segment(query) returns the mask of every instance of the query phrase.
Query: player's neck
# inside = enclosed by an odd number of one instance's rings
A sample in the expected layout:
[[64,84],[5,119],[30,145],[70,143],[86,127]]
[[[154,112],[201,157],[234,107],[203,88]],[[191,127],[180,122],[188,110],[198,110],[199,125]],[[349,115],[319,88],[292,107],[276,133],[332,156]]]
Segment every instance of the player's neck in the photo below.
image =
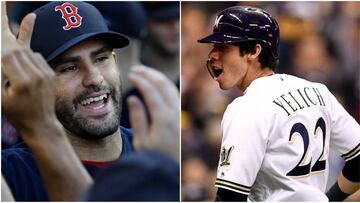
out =
[[97,140],[89,140],[76,136],[71,133],[67,132],[70,141],[80,159],[80,160],[97,161],[110,161],[118,159],[122,151],[122,139],[120,135],[120,131],[119,129],[114,133],[104,138]]
[[250,68],[245,77],[243,81],[239,87],[240,90],[244,92],[251,83],[255,80],[259,78],[269,76],[274,74],[274,71],[268,67],[264,68],[258,67],[260,68],[252,69]]

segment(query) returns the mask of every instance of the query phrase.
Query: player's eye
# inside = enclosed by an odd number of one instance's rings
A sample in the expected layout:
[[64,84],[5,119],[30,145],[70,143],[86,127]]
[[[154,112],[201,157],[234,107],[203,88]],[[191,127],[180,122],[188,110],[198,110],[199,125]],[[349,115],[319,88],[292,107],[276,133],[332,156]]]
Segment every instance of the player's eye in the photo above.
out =
[[73,72],[77,71],[77,67],[74,65],[66,65],[68,66],[64,66],[60,68],[58,68],[58,71],[55,71],[59,73],[64,73]]
[[101,63],[106,61],[106,60],[110,58],[106,56],[102,56],[104,57],[100,57],[96,58],[95,62],[97,63]]
[[104,52],[99,54],[95,57],[94,61],[95,63],[100,64],[104,63],[110,58],[110,54],[112,53],[109,52]]

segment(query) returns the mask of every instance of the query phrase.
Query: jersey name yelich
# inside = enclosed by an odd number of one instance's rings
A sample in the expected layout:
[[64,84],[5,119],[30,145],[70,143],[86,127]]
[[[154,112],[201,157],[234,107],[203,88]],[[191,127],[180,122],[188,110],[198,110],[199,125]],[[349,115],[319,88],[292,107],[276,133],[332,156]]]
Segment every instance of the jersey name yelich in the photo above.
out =
[[318,88],[312,87],[305,87],[300,89],[300,88],[281,95],[274,100],[273,99],[273,103],[280,107],[286,112],[288,116],[292,113],[305,108],[313,106],[325,106],[325,103],[323,98]]

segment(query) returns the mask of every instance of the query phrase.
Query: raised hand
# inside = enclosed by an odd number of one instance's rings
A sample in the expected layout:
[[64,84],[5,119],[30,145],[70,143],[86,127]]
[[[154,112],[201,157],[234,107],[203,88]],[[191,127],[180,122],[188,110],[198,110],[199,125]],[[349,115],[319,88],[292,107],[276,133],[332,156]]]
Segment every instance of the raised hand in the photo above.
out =
[[152,124],[148,125],[145,109],[140,100],[136,97],[130,97],[128,100],[130,114],[131,124],[134,131],[134,144],[136,149],[148,149],[157,150],[169,155],[179,161],[179,133],[180,135],[179,123],[180,117],[179,112],[179,92],[174,84],[160,72],[154,69],[139,66],[130,73],[129,78],[130,82],[139,90],[145,99],[145,103],[149,110]]
[[16,41],[16,39],[12,32],[11,32],[9,27],[7,14],[6,9],[6,4],[5,2],[1,2],[1,22],[2,40],[2,54],[10,50],[16,49],[20,49],[21,47]]
[[76,201],[81,193],[92,184],[92,179],[83,166],[77,156],[67,137],[63,127],[56,117],[55,110],[55,74],[44,58],[38,53],[33,52],[30,48],[30,43],[36,16],[33,14],[28,14],[21,23],[19,32],[18,39],[12,34],[9,28],[6,12],[5,2],[2,2],[2,51],[1,55],[2,65],[2,77],[1,92],[2,110],[10,121],[20,133],[22,137],[31,150],[35,157],[46,188],[50,200],[57,201]]
[[[49,121],[54,122],[56,120],[55,111],[55,97],[54,80],[55,74],[41,55],[33,52],[29,49],[16,49],[2,56],[2,71],[5,78],[2,85],[2,109],[7,117],[16,128],[20,131],[35,128],[41,123],[45,125],[44,121]],[[6,81],[10,81],[10,85],[6,85]]]
[[34,13],[30,13],[25,16],[20,25],[19,34],[17,40],[18,43],[24,47],[29,48],[30,48],[31,39],[35,22],[36,16]]
[[9,25],[6,9],[6,4],[5,2],[1,2],[1,17],[2,39],[2,54],[5,54],[9,51],[16,49],[20,49],[26,47],[26,48],[30,48],[30,43],[36,16],[34,13],[31,13],[25,16],[25,17],[21,23],[19,32],[19,36],[17,40],[15,36],[10,30]]
[[2,89],[2,109],[8,118],[20,131],[24,129],[29,129],[35,122],[39,123],[43,123],[44,119],[49,119],[56,120],[54,106],[55,102],[54,89],[54,73],[47,63],[40,54],[37,54],[30,50],[30,43],[36,16],[32,13],[25,16],[21,23],[19,33],[18,39],[11,33],[6,12],[6,6],[5,2],[1,2],[2,16],[2,74],[3,78]]

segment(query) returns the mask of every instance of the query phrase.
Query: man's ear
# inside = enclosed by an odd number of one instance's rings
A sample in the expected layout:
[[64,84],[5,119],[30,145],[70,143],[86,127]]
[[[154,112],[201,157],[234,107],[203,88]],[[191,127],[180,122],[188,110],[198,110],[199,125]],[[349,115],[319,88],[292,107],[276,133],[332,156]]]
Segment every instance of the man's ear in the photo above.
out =
[[262,46],[260,44],[256,44],[255,46],[255,50],[253,52],[249,53],[248,52],[248,56],[250,60],[254,60],[259,57],[260,54],[262,50]]
[[114,59],[115,63],[116,65],[117,63],[117,54],[113,51],[112,50],[111,55]]

